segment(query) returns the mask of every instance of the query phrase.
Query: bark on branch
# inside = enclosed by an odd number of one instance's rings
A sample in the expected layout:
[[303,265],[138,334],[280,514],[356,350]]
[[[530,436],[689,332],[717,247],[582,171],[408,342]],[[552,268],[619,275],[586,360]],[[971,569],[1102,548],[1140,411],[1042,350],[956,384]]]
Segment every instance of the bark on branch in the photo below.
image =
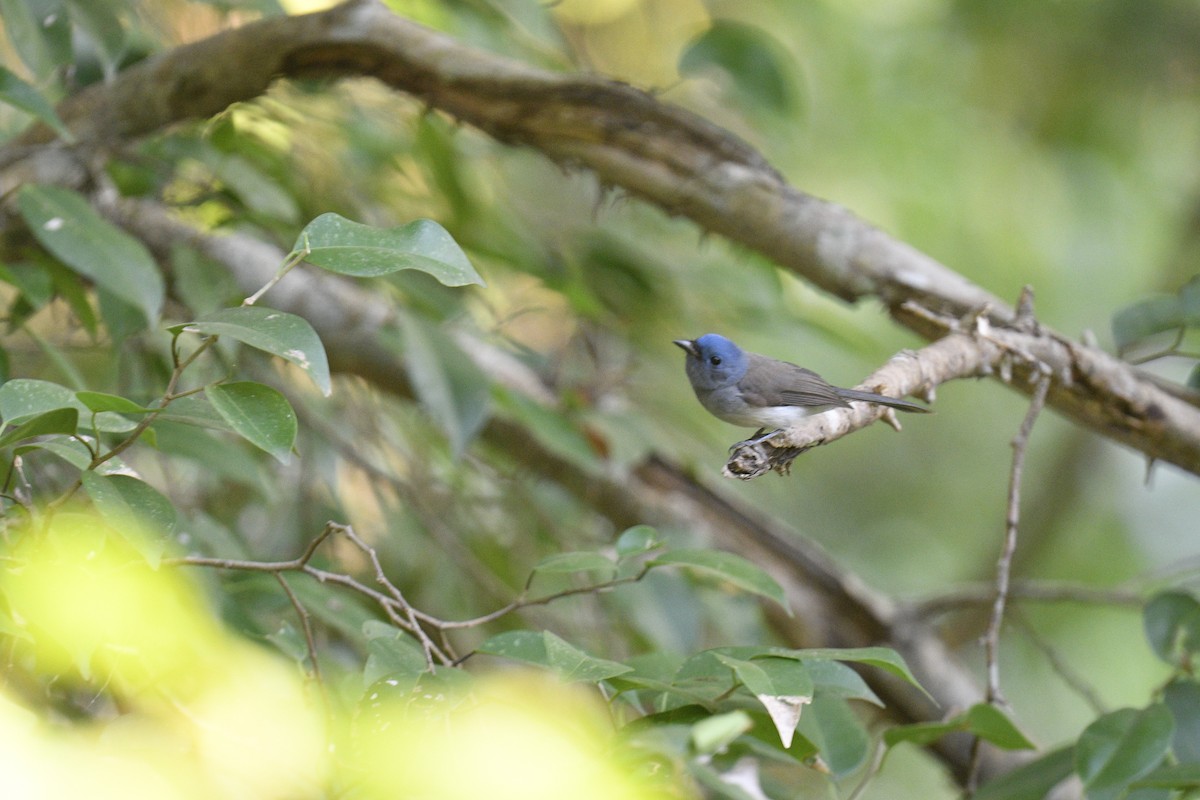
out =
[[[259,97],[275,79],[287,77],[372,76],[506,142],[532,146],[561,164],[592,170],[598,178],[757,251],[818,286],[848,301],[879,297],[897,321],[932,340],[954,331],[955,321],[974,312],[989,323],[992,336],[1014,346],[996,349],[979,370],[1001,375],[1012,360],[1016,387],[1028,392],[1031,383],[1021,375],[1037,360],[1053,370],[1049,405],[1082,424],[1148,455],[1200,475],[1200,411],[1195,393],[1157,384],[1138,370],[1089,345],[1069,339],[1044,326],[1019,324],[1014,309],[928,256],[870,226],[840,206],[806,195],[789,185],[754,149],[721,128],[630,86],[593,76],[554,74],[466,47],[447,37],[397,17],[374,0],[358,0],[318,14],[266,19],[165,53],[124,72],[110,85],[93,87],[63,103],[59,113],[84,145],[105,147],[151,133],[182,120],[210,117],[234,103]],[[19,146],[51,141],[48,129],[34,129],[9,150],[8,160],[29,151]],[[37,173],[19,169],[0,182],[0,193]],[[1020,351],[1033,359],[1012,358]]]

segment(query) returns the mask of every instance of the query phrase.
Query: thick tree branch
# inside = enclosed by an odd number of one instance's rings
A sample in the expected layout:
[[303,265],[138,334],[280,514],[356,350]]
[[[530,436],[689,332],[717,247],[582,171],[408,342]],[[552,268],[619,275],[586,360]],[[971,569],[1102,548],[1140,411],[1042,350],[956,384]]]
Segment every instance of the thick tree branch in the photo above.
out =
[[[560,163],[591,169],[598,178],[755,250],[833,294],[851,301],[878,296],[898,322],[933,340],[948,333],[962,316],[977,312],[989,324],[992,336],[1018,347],[1053,369],[1048,404],[1084,425],[1146,454],[1200,475],[1200,409],[1194,396],[1182,389],[1162,387],[1136,369],[1091,346],[1068,339],[1041,325],[1021,326],[1012,308],[931,258],[877,230],[839,206],[808,196],[790,186],[756,151],[731,134],[694,115],[626,85],[592,76],[554,74],[463,46],[448,37],[399,18],[373,0],[360,0],[317,14],[266,19],[157,56],[120,74],[112,84],[92,87],[62,104],[60,114],[86,147],[114,145],[184,120],[209,117],[236,102],[254,99],[280,77],[373,76],[505,141],[533,146]],[[35,149],[32,157],[0,178],[0,194],[18,182],[74,174],[46,163]],[[38,127],[0,156],[0,165],[23,160],[34,144],[51,141],[51,132]],[[986,362],[980,370],[1002,374],[1001,362]],[[1012,384],[1027,393],[1031,384],[1027,377]]]

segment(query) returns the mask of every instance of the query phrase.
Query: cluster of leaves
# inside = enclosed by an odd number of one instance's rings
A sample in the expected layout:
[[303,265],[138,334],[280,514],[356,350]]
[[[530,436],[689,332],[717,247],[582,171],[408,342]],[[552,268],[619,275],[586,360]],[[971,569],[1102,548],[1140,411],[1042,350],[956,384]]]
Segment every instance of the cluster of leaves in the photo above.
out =
[[[10,536],[30,535],[82,488],[93,508],[116,530],[151,531],[150,538],[130,537],[151,564],[159,564],[179,529],[175,504],[121,459],[137,447],[152,446],[168,457],[182,441],[186,451],[197,446],[194,438],[177,436],[181,427],[209,437],[236,435],[284,464],[291,459],[298,429],[297,415],[283,392],[265,383],[222,376],[188,385],[203,356],[230,339],[298,366],[324,396],[333,388],[325,351],[312,325],[298,316],[256,305],[259,291],[239,304],[166,327],[172,369],[158,398],[148,402],[113,393],[73,389],[41,379],[13,378],[0,385],[0,415],[5,431],[0,441],[12,477],[43,457],[64,461],[69,471],[57,496],[47,497],[48,485],[18,485],[6,499],[7,511],[23,511],[29,525],[9,527]],[[620,662],[594,657],[549,631],[509,630],[486,639],[474,652],[541,666],[569,680],[597,684],[610,699],[620,698],[632,731],[673,761],[686,763],[696,779],[717,791],[737,796],[720,777],[742,754],[803,766],[819,762],[836,780],[859,770],[870,754],[870,736],[846,701],[881,702],[847,663],[869,664],[916,683],[901,659],[891,650],[805,651],[763,646],[710,649],[685,658],[660,652]],[[21,189],[17,206],[42,250],[42,264],[55,263],[62,295],[82,320],[92,311],[84,278],[99,296],[107,325],[154,327],[165,303],[165,287],[155,262],[142,245],[97,215],[82,196],[61,188],[31,185]],[[302,261],[353,277],[375,277],[403,269],[421,269],[449,287],[482,282],[463,253],[441,227],[424,220],[391,230],[375,229],[326,213],[303,228],[273,283]],[[567,595],[611,589],[666,567],[686,568],[783,605],[781,587],[752,564],[725,552],[662,547],[655,532],[638,526],[617,539],[613,556],[601,551],[563,553],[540,561],[529,577],[588,578],[584,585],[546,597],[524,598],[514,606],[542,603]],[[389,703],[397,692],[428,691],[431,682],[465,680],[464,670],[433,661],[409,624],[403,631],[367,612],[348,635],[368,654],[363,669],[372,703]],[[1009,724],[982,710],[945,729],[967,729],[1003,744],[1027,745]],[[312,667],[322,657],[282,632],[267,638]],[[17,302],[33,314],[39,305],[24,291]],[[447,625],[424,613],[424,624],[443,633]],[[301,608],[312,600],[310,588],[299,591]],[[13,617],[3,627],[19,633],[22,624]],[[76,657],[84,675],[91,652]],[[9,272],[13,286],[28,286]]]
[[1139,800],[1165,800],[1177,792],[1194,792],[1200,788],[1200,682],[1197,678],[1196,659],[1200,651],[1200,601],[1190,593],[1172,590],[1157,595],[1146,604],[1143,617],[1146,638],[1157,656],[1173,670],[1169,679],[1155,693],[1154,700],[1143,708],[1124,708],[1101,715],[1087,726],[1075,743],[1049,751],[1026,765],[984,786],[975,796],[987,800],[1014,800],[1045,797],[1068,776],[1078,778],[1089,800],[1116,800],[1123,797]]

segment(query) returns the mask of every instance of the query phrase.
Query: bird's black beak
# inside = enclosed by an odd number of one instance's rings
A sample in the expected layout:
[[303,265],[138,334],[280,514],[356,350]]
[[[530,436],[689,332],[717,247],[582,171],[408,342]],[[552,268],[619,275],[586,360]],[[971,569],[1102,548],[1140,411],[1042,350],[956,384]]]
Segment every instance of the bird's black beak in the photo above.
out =
[[694,340],[673,340],[673,343],[681,348],[691,357],[698,357],[698,353],[695,342]]

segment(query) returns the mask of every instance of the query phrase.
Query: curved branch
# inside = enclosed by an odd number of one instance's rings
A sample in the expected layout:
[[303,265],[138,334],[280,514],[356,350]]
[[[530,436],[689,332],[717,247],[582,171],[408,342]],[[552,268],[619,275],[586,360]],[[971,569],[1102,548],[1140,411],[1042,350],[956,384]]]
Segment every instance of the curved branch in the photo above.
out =
[[[1033,337],[1025,345],[1053,370],[1048,405],[1086,426],[1145,453],[1200,475],[1200,412],[1195,395],[1179,387],[1165,387],[1100,350],[1036,325],[1036,336],[1021,329],[1014,309],[928,256],[870,226],[840,206],[811,197],[790,186],[755,150],[722,128],[629,86],[594,76],[554,74],[461,45],[450,38],[395,16],[376,0],[356,0],[322,13],[262,20],[162,54],[124,72],[110,85],[94,86],[61,104],[60,115],[84,144],[100,147],[153,132],[181,120],[207,117],[262,94],[278,77],[372,76],[506,142],[530,145],[560,163],[591,169],[598,178],[757,251],[846,301],[878,296],[898,322],[933,340],[953,330],[953,321],[975,311],[1003,336]],[[46,128],[34,128],[4,154],[15,160],[54,136]],[[0,181],[0,194],[46,166],[33,164]],[[982,370],[998,372],[1000,364],[992,360]],[[1028,393],[1030,381],[1013,384]]]

